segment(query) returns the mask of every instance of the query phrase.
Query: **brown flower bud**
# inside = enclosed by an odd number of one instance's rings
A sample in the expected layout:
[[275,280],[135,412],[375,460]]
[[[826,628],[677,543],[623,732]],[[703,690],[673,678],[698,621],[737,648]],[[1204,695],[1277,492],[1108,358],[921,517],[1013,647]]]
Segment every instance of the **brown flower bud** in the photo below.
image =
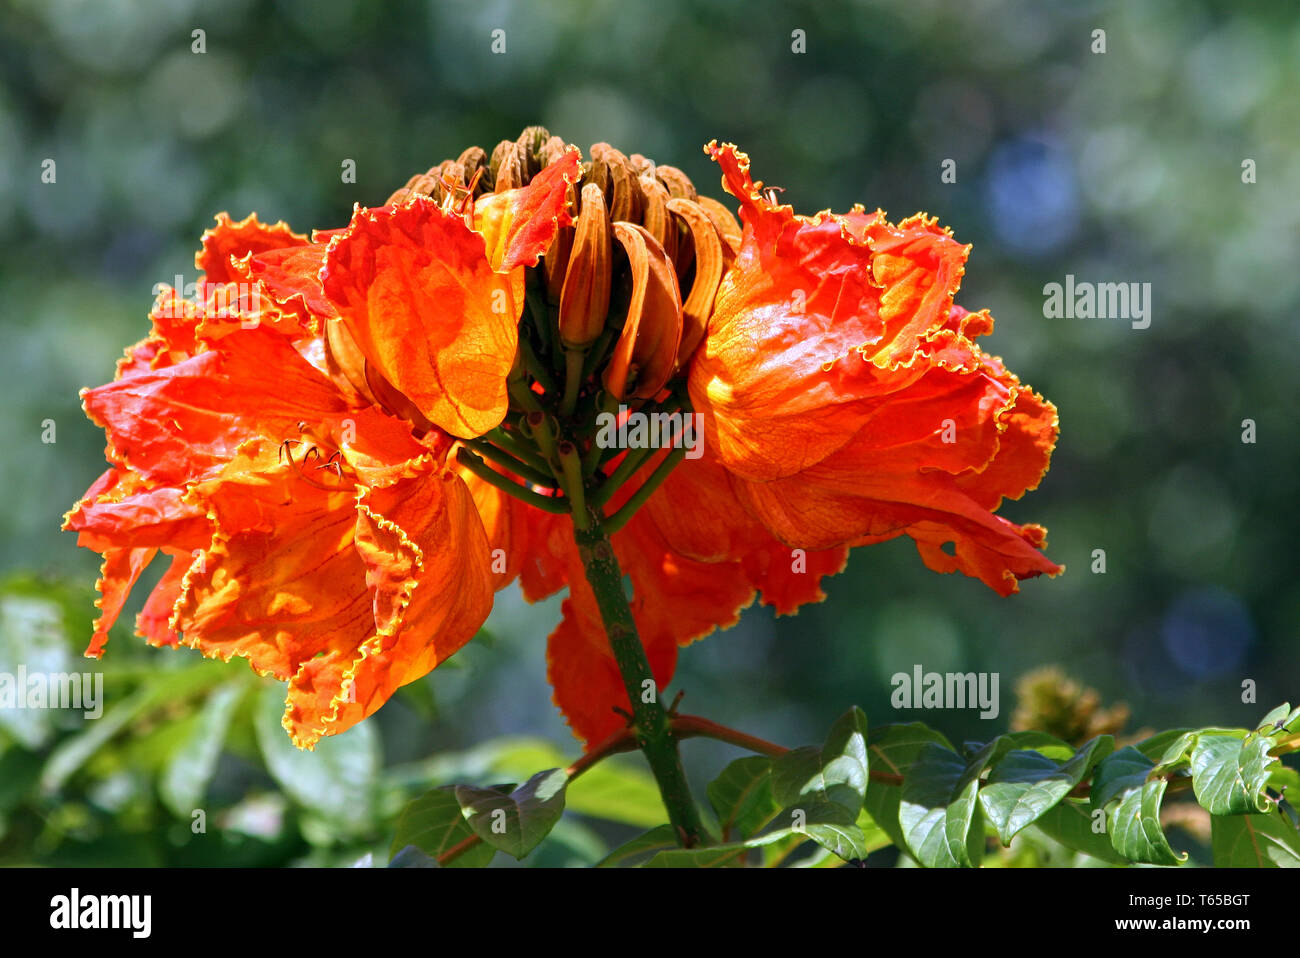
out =
[[656,177],[665,185],[671,197],[676,198],[681,198],[693,201],[697,199],[697,195],[694,185],[687,175],[678,168],[668,165],[657,165],[655,172]]
[[672,199],[667,202],[667,210],[683,219],[690,231],[694,250],[695,272],[691,290],[683,305],[683,331],[678,356],[679,365],[686,362],[705,335],[708,318],[712,311],[714,299],[725,268],[723,244],[717,229],[705,210],[697,203],[682,199]]
[[676,261],[678,230],[676,223],[669,214],[669,204],[670,198],[666,188],[655,177],[643,175],[638,179],[645,201],[642,223],[672,260]]
[[600,187],[593,182],[583,187],[581,198],[581,209],[575,224],[571,250],[560,297],[559,328],[562,341],[568,348],[585,349],[599,336],[604,327],[609,305],[612,264],[612,250],[609,219]]
[[488,176],[489,157],[481,147],[474,146],[467,149],[459,156],[457,161],[462,167],[466,184],[473,183],[475,174],[479,169],[485,170],[475,185],[474,192],[475,196],[481,195],[489,190],[484,181]]
[[743,233],[742,229],[735,216],[724,204],[710,197],[700,196],[696,201],[706,212],[726,244],[727,248],[723,253],[729,253],[728,263],[739,250]]
[[626,321],[603,375],[603,386],[614,398],[620,400],[630,396],[649,398],[657,395],[675,371],[683,321],[679,287],[673,266],[663,249],[642,226],[619,222],[613,224],[614,235],[626,251],[631,271],[632,291]]

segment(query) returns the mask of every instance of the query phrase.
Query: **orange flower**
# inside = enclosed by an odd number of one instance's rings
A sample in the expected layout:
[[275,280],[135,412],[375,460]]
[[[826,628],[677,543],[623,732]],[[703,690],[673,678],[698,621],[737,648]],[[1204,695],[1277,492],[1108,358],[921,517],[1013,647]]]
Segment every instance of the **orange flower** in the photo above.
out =
[[879,542],[905,533],[915,540],[926,565],[939,572],[963,571],[1004,595],[1018,590],[1017,580],[1061,570],[1040,554],[1046,531],[1035,525],[1018,526],[992,514],[1004,497],[1016,498],[1035,487],[1047,468],[1058,430],[1056,410],[973,342],[994,326],[988,313],[971,314],[953,304],[969,251],[922,214],[892,226],[881,212],[803,217],[766,199],[748,174],[748,158],[733,147],[710,144],[706,151],[723,167],[725,188],[740,200],[745,232],[735,259],[717,294],[705,341],[690,370],[690,399],[705,416],[706,445],[727,472],[737,500],[775,536],[791,547],[814,549]]
[[[464,645],[488,614],[492,592],[517,579],[529,602],[569,589],[547,652],[555,699],[579,738],[590,744],[618,729],[631,707],[574,532],[599,523],[632,587],[631,610],[659,689],[671,681],[678,648],[731,623],[757,597],[783,615],[822,597],[821,578],[842,571],[850,548],[908,534],[931,569],[972,574],[1005,595],[1023,578],[1061,571],[1040,553],[1045,531],[994,516],[1001,501],[1034,487],[1046,469],[1057,430],[1055,409],[974,345],[993,320],[953,305],[967,251],[925,216],[890,225],[881,213],[801,216],[765,197],[734,146],[707,147],[740,205],[740,221],[676,170],[598,143],[581,168],[577,151],[535,127],[489,154],[475,148],[413,179],[382,208],[357,208],[348,227],[301,236],[283,226],[218,218],[195,262],[205,273],[196,302],[160,296],[149,337],[126,352],[114,383],[84,392],[86,412],[107,431],[109,469],[65,519],[104,558],[99,621],[87,654],[98,656],[134,582],[159,550],[172,560],[136,624],[153,645],[185,644],[222,659],[237,655],[289,684],[284,726],[302,747],[349,727]],[[695,450],[610,447],[600,437],[640,416],[669,423],[680,441],[695,414],[704,425]]]
[[87,655],[102,656],[109,630],[142,571],[161,549],[172,563],[146,603],[136,628],[153,645],[185,644],[219,659],[244,656],[255,670],[289,683],[284,726],[303,748],[347,728],[378,708],[397,688],[426,674],[473,636],[491,608],[492,585],[486,534],[468,488],[447,462],[455,431],[470,436],[494,427],[505,412],[505,377],[513,360],[525,265],[536,262],[566,218],[563,192],[577,175],[575,153],[559,160],[527,187],[500,193],[483,210],[443,208],[427,196],[355,214],[348,228],[307,239],[284,227],[218,217],[195,261],[205,272],[196,304],[165,291],[154,308],[152,333],[126,353],[113,383],[82,392],[86,413],[107,432],[109,469],[64,519],[82,544],[104,554],[99,618]]
[[[993,514],[1004,497],[1018,498],[1044,475],[1057,433],[1056,410],[974,343],[992,329],[992,318],[953,305],[968,250],[923,215],[892,226],[880,212],[803,217],[766,199],[748,176],[748,159],[729,146],[706,149],[722,165],[726,189],[740,199],[743,232],[726,211],[693,199],[675,198],[681,241],[708,255],[691,274],[679,266],[686,327],[698,316],[697,349],[685,344],[674,378],[688,380],[691,405],[705,417],[703,457],[683,460],[611,540],[621,568],[631,581],[633,614],[659,688],[672,678],[677,648],[732,623],[757,594],[782,615],[823,597],[820,579],[843,570],[849,548],[908,534],[928,567],[945,573],[960,569],[1004,595],[1018,590],[1018,580],[1062,570],[1040,553],[1046,534],[1040,526],[1014,524]],[[578,737],[591,745],[617,729],[630,705],[566,521],[528,510],[499,492],[475,489],[485,515],[498,516],[493,544],[506,551],[530,601],[569,587],[562,623],[549,639],[549,661],[556,700]],[[650,317],[652,335],[673,335],[672,308],[646,312],[636,263],[667,251],[628,248],[633,289],[621,338],[626,354],[615,349],[605,375],[626,369],[629,341]],[[612,516],[667,456],[659,453],[605,504]],[[621,455],[603,468],[607,477],[625,460]]]

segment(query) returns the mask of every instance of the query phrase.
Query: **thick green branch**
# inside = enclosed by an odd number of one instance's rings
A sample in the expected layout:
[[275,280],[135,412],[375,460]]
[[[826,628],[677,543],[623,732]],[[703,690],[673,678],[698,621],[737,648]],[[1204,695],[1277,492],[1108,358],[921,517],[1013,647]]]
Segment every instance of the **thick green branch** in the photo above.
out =
[[639,747],[646,757],[657,783],[671,823],[677,831],[683,847],[693,847],[704,842],[704,833],[678,753],[677,742],[668,714],[663,706],[624,591],[622,574],[611,544],[594,509],[588,509],[588,528],[575,527],[575,540],[633,710],[632,727]]

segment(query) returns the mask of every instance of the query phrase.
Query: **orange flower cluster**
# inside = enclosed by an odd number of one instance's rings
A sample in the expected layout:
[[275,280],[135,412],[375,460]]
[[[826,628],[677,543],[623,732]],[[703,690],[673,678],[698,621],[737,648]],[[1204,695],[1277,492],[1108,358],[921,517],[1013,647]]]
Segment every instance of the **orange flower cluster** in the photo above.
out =
[[[64,519],[82,544],[103,553],[100,614],[87,654],[98,657],[134,583],[160,551],[171,561],[137,619],[137,631],[153,645],[186,645],[223,660],[235,656],[289,684],[284,726],[301,748],[352,726],[467,643],[489,614],[495,592],[516,579],[530,602],[569,589],[548,653],[555,698],[579,739],[592,744],[618,728],[629,703],[572,532],[585,515],[610,524],[615,555],[632,584],[632,610],[657,683],[670,682],[678,647],[734,622],[756,595],[783,615],[822,597],[821,578],[842,570],[850,547],[910,535],[930,569],[974,575],[1005,596],[1024,578],[1061,570],[1041,554],[1045,530],[994,516],[1001,500],[1033,488],[1046,470],[1058,428],[1055,409],[974,344],[993,319],[953,305],[968,249],[923,215],[892,225],[880,212],[801,216],[765,195],[734,146],[707,146],[740,213],[698,194],[682,172],[598,144],[585,164],[577,150],[536,129],[488,154],[475,149],[416,178],[381,208],[357,208],[348,227],[311,234],[220,215],[195,258],[203,277],[193,302],[168,289],[154,305],[151,334],[127,350],[113,382],[83,392],[86,414],[107,431],[109,468]],[[597,412],[618,407],[700,413],[704,455],[600,449],[594,437]]]

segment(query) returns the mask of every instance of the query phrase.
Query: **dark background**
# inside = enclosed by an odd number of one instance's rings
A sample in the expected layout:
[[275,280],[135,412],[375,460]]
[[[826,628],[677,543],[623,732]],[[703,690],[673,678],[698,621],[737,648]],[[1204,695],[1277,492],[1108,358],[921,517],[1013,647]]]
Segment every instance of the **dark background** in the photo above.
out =
[[[929,573],[907,539],[856,552],[824,603],[785,620],[752,608],[737,627],[683,651],[676,686],[687,691],[684,708],[790,745],[815,740],[846,705],[859,703],[875,723],[923,718],[959,741],[1006,730],[1019,676],[1049,663],[1133,710],[1129,728],[1252,723],[1277,702],[1300,697],[1296,656],[1297,293],[1300,288],[1300,21],[1295,3],[792,2],[359,3],[15,0],[0,7],[0,570],[5,576],[0,659],[83,669],[98,559],[58,529],[60,516],[102,470],[103,435],[79,412],[78,389],[108,380],[122,348],[145,335],[153,284],[195,278],[192,255],[216,211],[286,220],[299,231],[345,225],[354,203],[377,205],[414,172],[537,123],[585,149],[597,140],[683,168],[703,191],[727,200],[701,147],[712,138],[740,143],[759,176],[802,212],[879,205],[895,220],[925,209],[974,247],[958,302],[998,318],[985,347],[1059,407],[1062,437],[1042,487],[1001,512],[1050,528],[1048,555],[1069,568],[1004,600],[973,579]],[[240,665],[203,664],[203,683],[240,690],[228,739],[212,743],[206,806],[221,823],[222,852],[190,840],[176,758],[203,738],[208,685],[163,711],[144,705],[88,744],[84,725],[64,717],[0,714],[0,862],[344,861],[384,849],[401,789],[510,767],[465,750],[501,736],[537,736],[577,753],[545,684],[544,645],[559,603],[528,609],[513,589],[502,595],[484,636],[311,767],[280,754],[262,729],[276,697]],[[929,670],[999,672],[1003,714],[894,712],[889,677],[917,662]],[[1153,322],[1044,318],[1043,286],[1069,275],[1088,282],[1150,282]],[[196,653],[149,650],[129,633],[143,585],[104,658],[109,708],[201,661]],[[339,823],[358,809],[347,788],[382,766],[389,791],[366,797],[366,820],[341,839]],[[569,862],[596,857],[605,832],[579,823],[559,839]],[[733,752],[691,742],[686,762],[702,784]],[[275,783],[323,773],[325,785],[278,789]],[[57,161],[57,182],[41,182],[43,159]],[[1106,550],[1106,574],[1091,572],[1093,549]],[[206,53],[192,53],[192,30],[206,30]],[[1242,443],[1242,420],[1254,420],[1258,442]],[[340,182],[346,159],[356,161],[356,184]],[[793,30],[806,31],[806,53],[792,53]],[[956,161],[956,183],[940,181],[944,160]],[[1243,160],[1255,161],[1257,183],[1242,183]],[[506,53],[490,52],[495,29],[505,30]],[[1243,681],[1257,682],[1257,703],[1243,703]],[[1092,53],[1095,29],[1105,29],[1106,53]],[[43,421],[54,420],[57,442],[42,443]],[[337,786],[329,810],[312,799]]]

